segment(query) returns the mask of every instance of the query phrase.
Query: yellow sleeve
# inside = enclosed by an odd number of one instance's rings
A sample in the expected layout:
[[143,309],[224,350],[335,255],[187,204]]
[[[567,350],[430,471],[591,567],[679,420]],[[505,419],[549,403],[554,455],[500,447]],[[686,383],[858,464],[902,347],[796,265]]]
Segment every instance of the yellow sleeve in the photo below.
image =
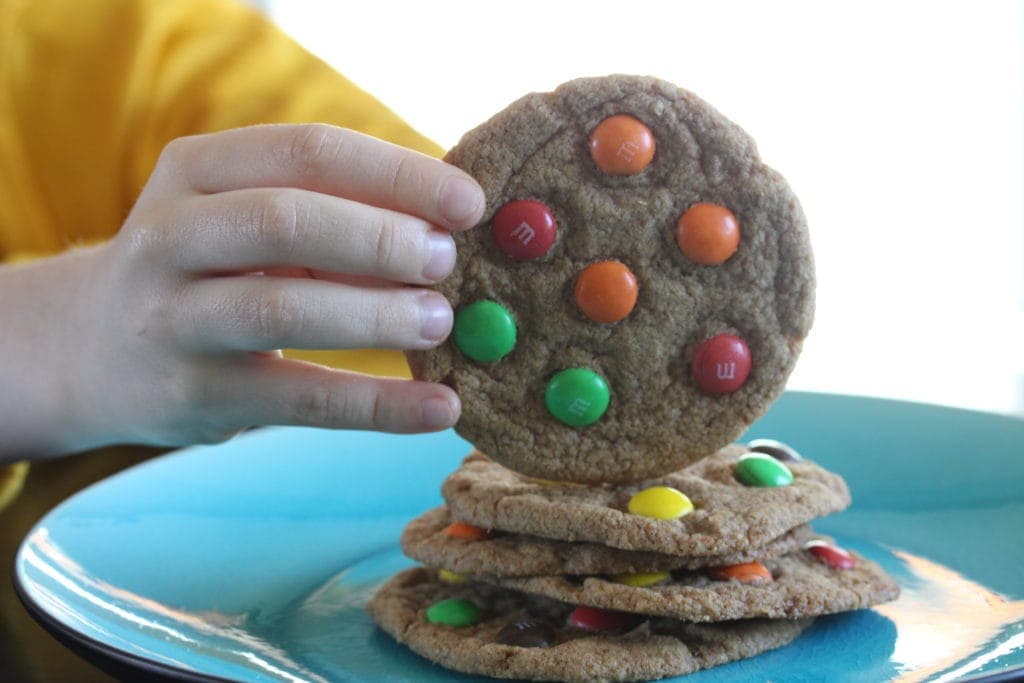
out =
[[14,464],[4,465],[0,465],[0,510],[1,512],[20,491],[28,471],[28,463],[24,462],[19,462]]
[[[386,107],[307,52],[250,7],[227,0],[1,0],[0,9],[0,105],[0,259],[21,251],[49,255],[74,244],[108,238],[117,230],[148,177],[163,146],[176,137],[260,123],[281,122],[325,122],[354,129],[439,157],[443,150],[412,129]],[[397,352],[361,351],[300,354],[313,360],[378,374],[409,375],[403,357]]]

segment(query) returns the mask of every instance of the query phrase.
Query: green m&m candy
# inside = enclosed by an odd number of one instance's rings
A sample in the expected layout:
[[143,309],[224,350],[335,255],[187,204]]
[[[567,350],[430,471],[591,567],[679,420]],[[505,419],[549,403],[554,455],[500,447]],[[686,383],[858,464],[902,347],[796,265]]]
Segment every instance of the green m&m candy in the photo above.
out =
[[427,622],[457,627],[463,627],[472,625],[478,620],[481,611],[475,604],[467,600],[451,598],[439,601],[427,608],[426,613]]
[[497,361],[509,353],[515,345],[517,332],[515,322],[510,312],[504,307],[496,302],[488,300],[481,300],[460,309],[455,315],[453,331],[454,343],[462,353],[473,360],[483,363]]
[[793,482],[793,476],[790,470],[783,463],[768,455],[760,453],[749,453],[740,457],[734,471],[736,478],[742,483],[748,486],[761,487],[772,487],[787,486]]
[[594,371],[584,368],[570,368],[559,372],[552,377],[548,383],[545,394],[545,403],[548,410],[555,418],[568,425],[580,427],[589,425],[600,419],[607,409],[610,399],[610,391],[607,383],[603,377]]

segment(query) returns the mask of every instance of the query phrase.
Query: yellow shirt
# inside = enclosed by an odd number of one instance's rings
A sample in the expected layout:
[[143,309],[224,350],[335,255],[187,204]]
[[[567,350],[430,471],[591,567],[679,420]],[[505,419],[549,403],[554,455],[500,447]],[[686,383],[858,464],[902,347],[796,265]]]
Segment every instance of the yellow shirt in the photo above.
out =
[[[106,239],[117,231],[151,172],[162,147],[176,137],[260,123],[325,122],[354,129],[439,157],[442,151],[381,104],[293,42],[255,10],[228,0],[0,0],[0,261],[53,254],[73,245]],[[376,374],[409,376],[402,354],[391,351],[349,351],[345,352],[292,352],[288,355]]]

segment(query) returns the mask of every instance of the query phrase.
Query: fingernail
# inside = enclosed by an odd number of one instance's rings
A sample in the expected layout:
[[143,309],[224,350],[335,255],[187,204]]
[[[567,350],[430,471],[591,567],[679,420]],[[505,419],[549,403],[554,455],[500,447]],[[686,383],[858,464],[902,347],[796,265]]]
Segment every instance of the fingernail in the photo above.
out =
[[483,194],[477,184],[461,176],[453,175],[446,182],[442,195],[440,210],[442,215],[453,227],[460,228],[472,227],[475,222],[484,202]]
[[431,231],[428,236],[429,259],[422,272],[423,278],[434,281],[441,280],[449,274],[454,267],[456,258],[456,249],[453,239],[446,233]]
[[451,330],[452,324],[452,313],[450,305],[444,297],[436,293],[427,293],[420,297],[421,319],[421,338],[435,343],[445,338]]
[[454,424],[456,418],[455,411],[450,401],[444,398],[438,397],[433,397],[424,400],[421,404],[421,418],[424,427],[428,429],[441,429],[446,428]]

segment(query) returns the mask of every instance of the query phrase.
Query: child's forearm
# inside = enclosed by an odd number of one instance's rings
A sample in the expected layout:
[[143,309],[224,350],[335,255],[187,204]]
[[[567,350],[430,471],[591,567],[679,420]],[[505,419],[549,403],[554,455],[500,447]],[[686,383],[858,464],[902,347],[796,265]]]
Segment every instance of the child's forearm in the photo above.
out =
[[90,360],[82,348],[83,309],[81,298],[88,289],[87,283],[96,251],[102,246],[73,250],[62,255],[15,266],[0,266],[0,462],[46,457],[81,450],[94,445],[88,418],[82,413],[88,392],[81,384],[80,368]]

